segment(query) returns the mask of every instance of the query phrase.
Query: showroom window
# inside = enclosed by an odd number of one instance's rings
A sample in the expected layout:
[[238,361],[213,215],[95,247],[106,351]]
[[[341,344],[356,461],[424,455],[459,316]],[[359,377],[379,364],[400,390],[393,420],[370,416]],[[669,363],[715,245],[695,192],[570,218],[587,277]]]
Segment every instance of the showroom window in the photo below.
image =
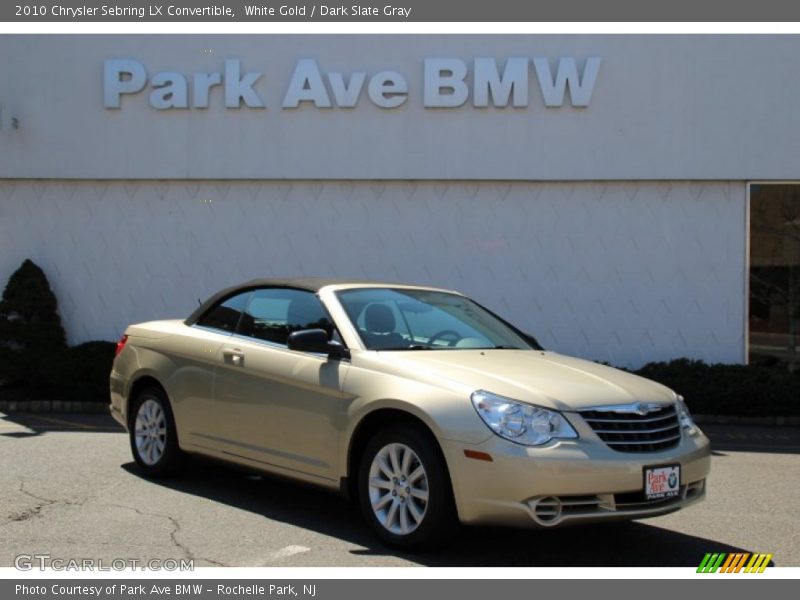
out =
[[769,364],[785,366],[792,370],[800,369],[800,184],[751,184],[750,189],[750,234],[749,361],[755,364]]

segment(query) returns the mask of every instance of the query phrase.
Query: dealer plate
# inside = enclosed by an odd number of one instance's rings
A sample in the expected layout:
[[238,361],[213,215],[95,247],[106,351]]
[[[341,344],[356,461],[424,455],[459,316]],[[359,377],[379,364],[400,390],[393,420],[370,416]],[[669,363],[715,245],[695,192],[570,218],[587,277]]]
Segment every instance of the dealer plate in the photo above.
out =
[[646,500],[674,497],[678,496],[680,492],[680,465],[676,465],[653,466],[644,468],[644,492]]

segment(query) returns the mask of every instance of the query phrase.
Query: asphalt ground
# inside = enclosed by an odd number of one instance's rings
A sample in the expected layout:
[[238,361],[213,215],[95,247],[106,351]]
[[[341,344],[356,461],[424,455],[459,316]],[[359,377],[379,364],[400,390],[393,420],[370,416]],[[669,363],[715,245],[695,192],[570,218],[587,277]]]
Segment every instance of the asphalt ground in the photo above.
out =
[[697,566],[706,552],[772,552],[774,565],[800,567],[800,428],[704,425],[714,450],[706,502],[671,515],[635,522],[573,527],[546,531],[464,527],[450,545],[433,552],[408,555],[383,546],[369,533],[355,508],[336,495],[273,478],[246,473],[202,460],[191,461],[185,472],[174,478],[153,481],[142,478],[131,458],[127,436],[108,415],[0,414],[0,566],[13,566],[17,555],[47,554],[54,558],[103,560],[193,559],[195,566],[669,566]]

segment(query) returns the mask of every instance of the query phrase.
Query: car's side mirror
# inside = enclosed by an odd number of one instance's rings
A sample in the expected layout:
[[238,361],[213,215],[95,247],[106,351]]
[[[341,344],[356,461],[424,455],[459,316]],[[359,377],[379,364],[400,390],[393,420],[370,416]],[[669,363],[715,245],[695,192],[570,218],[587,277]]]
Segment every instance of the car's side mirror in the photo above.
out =
[[288,348],[292,350],[327,354],[331,357],[336,358],[340,358],[346,355],[346,351],[342,344],[334,340],[330,340],[326,331],[322,329],[309,329],[296,331],[290,334],[287,341]]

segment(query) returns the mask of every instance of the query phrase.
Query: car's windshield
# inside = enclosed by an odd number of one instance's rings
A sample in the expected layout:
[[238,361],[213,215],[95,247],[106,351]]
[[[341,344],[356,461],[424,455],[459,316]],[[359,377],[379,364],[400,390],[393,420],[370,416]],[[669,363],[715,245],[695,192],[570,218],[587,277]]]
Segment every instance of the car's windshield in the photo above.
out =
[[426,290],[395,288],[359,288],[336,292],[338,297],[348,316],[356,328],[366,348],[374,350],[507,349],[529,349],[534,348],[528,341],[493,315],[466,297],[450,293]]

